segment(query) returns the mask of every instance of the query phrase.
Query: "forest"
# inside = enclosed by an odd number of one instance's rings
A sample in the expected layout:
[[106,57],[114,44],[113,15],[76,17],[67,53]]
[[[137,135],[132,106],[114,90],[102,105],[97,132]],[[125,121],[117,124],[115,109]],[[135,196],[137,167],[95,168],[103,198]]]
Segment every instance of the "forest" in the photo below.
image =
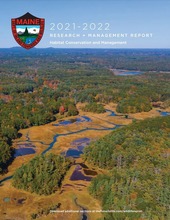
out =
[[117,106],[116,111],[120,113],[132,113],[143,112],[147,112],[151,110],[152,108],[152,106],[150,101],[147,97],[131,95],[125,99],[123,99],[119,102]]
[[98,104],[95,102],[90,102],[92,103],[88,103],[83,109],[85,112],[89,112],[100,113],[104,113],[105,111],[105,110],[102,104]]
[[[17,132],[21,129],[36,125],[42,125],[50,122],[56,120],[55,114],[59,113],[60,115],[64,114],[70,116],[77,115],[78,111],[72,99],[66,98],[59,98],[55,92],[51,94],[51,91],[45,89],[42,91],[37,91],[33,93],[21,93],[23,94],[18,93],[16,94],[12,92],[10,93],[11,99],[6,101],[2,100],[0,104],[0,147],[1,151],[0,160],[0,173],[6,170],[7,166],[10,162],[13,157],[13,149],[11,148],[12,140],[18,137],[19,133]],[[1,96],[4,98],[7,96]]]
[[93,143],[85,149],[83,157],[91,164],[98,167],[109,171],[109,173],[104,175],[100,175],[93,179],[89,190],[91,194],[102,202],[103,209],[108,210],[142,210],[142,214],[130,213],[106,213],[105,219],[109,220],[116,219],[124,220],[128,217],[131,219],[143,218],[144,219],[169,219],[170,215],[169,205],[170,193],[170,159],[169,154],[170,138],[169,134],[170,130],[170,116],[165,117],[159,117],[135,122],[125,127],[120,128],[101,139]]
[[[167,62],[170,58],[170,50],[137,50],[133,51],[129,50],[76,50],[34,49],[28,52],[21,48],[13,48],[11,49],[1,49],[0,52],[0,116],[0,144],[1,148],[0,165],[0,172],[5,171],[12,158],[12,148],[10,147],[13,139],[17,138],[19,129],[37,125],[41,125],[56,120],[57,114],[72,116],[79,114],[76,105],[78,102],[87,103],[83,110],[101,113],[105,111],[102,105],[112,102],[117,103],[117,112],[124,113],[132,113],[152,110],[153,102],[161,102],[161,107],[170,106],[170,89],[169,85],[170,81],[170,74],[163,72],[158,72],[158,70],[170,70],[169,62]],[[143,70],[145,66],[146,72],[139,76],[117,76],[109,69],[116,68],[121,68],[137,70]],[[152,72],[148,72],[152,63]],[[156,67],[159,59],[159,68]]]
[[[0,170],[0,175],[7,174],[9,165],[15,160],[14,155],[13,140],[20,137],[20,129],[28,128],[35,126],[44,125],[53,121],[71,116],[77,116],[80,110],[86,112],[101,113],[106,112],[105,105],[114,104],[120,116],[127,116],[131,114],[147,112],[154,109],[163,111],[170,106],[170,50],[158,49],[143,50],[138,49],[134,50],[84,49],[34,49],[27,51],[21,48],[13,48],[9,49],[0,49]],[[170,219],[169,206],[170,192],[169,157],[170,135],[170,116],[150,118],[143,121],[133,120],[132,125],[122,126],[104,137],[90,144],[84,151],[82,158],[88,164],[104,172],[92,180],[89,189],[90,194],[101,202],[103,209],[122,210],[141,210],[143,213],[105,213],[103,219],[107,220],[144,219]],[[41,195],[48,195],[58,190],[65,175],[70,165],[70,161],[61,156],[50,154],[36,157],[16,171],[12,180],[15,187]],[[140,75],[121,76],[114,73],[113,69],[143,71]],[[78,104],[82,104],[80,109]]]
[[12,183],[16,188],[25,190],[36,193],[40,195],[48,195],[54,193],[61,185],[61,183],[65,175],[71,164],[71,162],[63,157],[58,155],[55,155],[51,153],[52,154],[38,156],[34,158],[27,164],[23,165],[18,169],[15,172],[13,178]]

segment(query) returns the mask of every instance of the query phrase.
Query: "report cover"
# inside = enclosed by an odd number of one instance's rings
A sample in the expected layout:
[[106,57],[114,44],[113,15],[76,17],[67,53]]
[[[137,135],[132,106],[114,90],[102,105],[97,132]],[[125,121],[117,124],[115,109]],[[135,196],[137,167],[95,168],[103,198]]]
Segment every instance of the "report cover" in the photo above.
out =
[[170,5],[170,0],[30,0],[1,0],[0,5],[0,220],[30,220],[35,219],[48,220],[170,220],[170,86],[170,32],[169,25],[170,15],[169,11]]

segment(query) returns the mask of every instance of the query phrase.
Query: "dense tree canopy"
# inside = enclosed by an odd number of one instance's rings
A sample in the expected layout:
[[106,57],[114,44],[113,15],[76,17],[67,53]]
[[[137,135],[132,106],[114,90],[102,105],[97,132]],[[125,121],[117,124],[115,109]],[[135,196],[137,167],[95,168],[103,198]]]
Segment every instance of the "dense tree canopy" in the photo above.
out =
[[147,112],[151,110],[152,108],[152,106],[148,98],[147,97],[137,96],[138,97],[134,96],[129,96],[128,98],[124,99],[123,99],[119,102],[117,106],[116,111],[120,113],[132,113],[143,112]]
[[[163,109],[170,106],[170,50],[88,50],[33,49],[29,52],[21,49],[0,49],[0,153],[0,173],[5,170],[12,156],[12,140],[18,137],[18,130],[36,125],[42,125],[55,120],[59,117],[71,116],[79,114],[76,106],[77,102],[86,103],[85,110],[99,113],[104,111],[103,105],[112,102],[117,103],[117,112],[130,113],[148,111],[159,103],[159,107]],[[84,157],[88,162],[104,170],[105,175],[101,175],[94,179],[90,187],[91,194],[100,200],[104,209],[121,210],[143,210],[142,214],[109,213],[105,214],[105,220],[120,220],[141,218],[159,220],[170,219],[169,213],[170,183],[169,169],[170,123],[169,117],[148,119],[117,130],[87,147],[85,151]],[[18,169],[14,175],[13,184],[17,187],[28,191],[47,195],[57,190],[70,164],[65,158],[53,155],[36,157],[27,164]],[[130,76],[123,76],[115,75],[113,69],[137,70],[144,71],[142,75]]]
[[94,102],[87,104],[83,109],[84,111],[89,112],[100,113],[104,113],[105,111],[105,109],[103,105],[102,104],[98,104]]
[[[170,57],[168,50],[147,51],[149,50],[136,51],[126,50],[111,50],[107,51],[99,50],[67,50],[67,53],[61,50],[48,50],[48,57],[46,50],[33,50],[29,53],[26,53],[22,50],[15,48],[10,51],[8,50],[0,50],[0,111],[0,138],[3,142],[2,146],[10,146],[13,139],[17,137],[19,129],[31,126],[45,124],[55,120],[58,113],[65,116],[71,116],[79,114],[76,105],[78,102],[89,103],[85,108],[86,111],[99,112],[104,112],[103,104],[113,102],[118,104],[117,111],[125,113],[146,111],[150,110],[153,102],[160,102],[162,108],[169,107],[170,81],[170,74],[166,73],[151,72],[147,72],[139,76],[115,76],[111,68],[117,68],[148,71],[151,70],[157,71],[162,70],[168,70],[169,66],[168,61]],[[10,147],[5,147],[5,152],[1,146],[2,154],[7,153],[6,162],[0,160],[1,171],[9,161],[9,155],[12,156]],[[38,53],[41,52],[41,60]]]
[[120,128],[96,142],[85,148],[84,158],[90,163],[104,169],[110,170],[110,173],[106,175],[101,175],[92,181],[90,188],[90,192],[97,198],[101,200],[104,209],[115,210],[142,210],[143,214],[122,214],[118,213],[106,214],[106,220],[118,219],[123,220],[128,216],[132,219],[137,219],[142,216],[145,219],[169,219],[170,215],[169,207],[170,191],[170,172],[169,174],[170,166],[170,159],[169,154],[170,138],[169,134],[170,130],[170,116],[165,117],[160,117],[137,122],[123,128]]
[[44,155],[38,156],[33,159],[27,164],[24,165],[15,171],[12,182],[13,186],[14,186],[19,189],[23,189],[28,191],[38,193],[36,194],[43,195],[41,194],[47,195],[51,194],[57,190],[61,185],[61,183],[70,165],[70,161],[64,157],[52,154],[48,154],[50,155]]
[[[31,126],[38,125],[42,125],[50,122],[56,120],[56,114],[60,112],[60,107],[64,105],[64,110],[65,116],[70,116],[77,115],[78,111],[75,104],[73,100],[69,98],[60,97],[57,91],[42,85],[38,87],[39,82],[34,92],[25,90],[21,91],[14,90],[13,86],[9,85],[9,81],[15,81],[19,85],[15,87],[18,88],[21,86],[26,89],[25,84],[23,84],[23,79],[19,80],[18,78],[14,79],[10,77],[8,82],[6,77],[2,77],[1,85],[2,83],[4,88],[9,88],[8,95],[6,93],[0,93],[0,138],[1,142],[0,147],[1,154],[3,155],[0,159],[0,172],[6,169],[8,163],[12,157],[12,151],[11,147],[12,139],[18,138],[18,133],[19,129],[27,128]],[[3,89],[2,92],[7,91]],[[7,155],[4,157],[5,153]]]

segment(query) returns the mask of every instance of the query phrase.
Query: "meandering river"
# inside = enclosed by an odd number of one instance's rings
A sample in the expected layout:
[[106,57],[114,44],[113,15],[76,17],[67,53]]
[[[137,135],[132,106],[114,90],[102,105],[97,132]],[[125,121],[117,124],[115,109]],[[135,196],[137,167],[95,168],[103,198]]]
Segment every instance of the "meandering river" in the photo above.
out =
[[[48,146],[42,153],[43,154],[47,153],[48,151],[52,149],[54,145],[57,141],[59,137],[68,136],[74,134],[83,133],[81,132],[90,131],[111,131],[116,129],[122,126],[122,125],[115,124],[109,121],[101,119],[102,118],[95,117],[97,118],[108,123],[113,125],[113,127],[109,128],[101,126],[103,128],[84,128],[77,131],[65,133],[63,134],[58,134],[54,135],[53,140]],[[85,122],[92,122],[92,119],[86,116],[80,116],[85,120],[77,120],[82,123]],[[113,117],[117,116],[114,111],[107,109],[106,108],[106,112],[108,112],[111,114],[108,116],[113,116]],[[0,179],[0,184],[12,178],[14,176],[8,176],[1,180]],[[159,111],[161,116],[165,116],[170,115],[170,112],[165,112]],[[31,141],[27,133],[27,141],[32,142],[37,142],[41,143],[45,145],[48,145],[46,144],[45,144],[41,141]],[[68,119],[67,121],[66,119],[67,123],[62,122],[60,125],[64,126],[68,124]],[[56,125],[59,126],[59,124]],[[55,127],[55,124],[54,125]]]
[[[100,127],[102,128],[84,128],[80,130],[72,132],[70,132],[62,134],[58,134],[54,135],[53,140],[48,146],[42,153],[43,154],[47,153],[50,149],[51,150],[57,141],[59,137],[68,136],[74,134],[83,133],[81,132],[90,131],[111,131],[116,129],[122,126],[122,125],[115,124],[109,121],[98,118],[99,120],[107,122],[113,125],[114,126],[110,128],[102,126]],[[86,116],[82,116],[83,120],[79,120],[79,122],[83,123],[84,122],[92,122],[92,119]],[[14,176],[8,176],[1,180],[0,179],[0,184],[1,184],[6,181],[11,179]],[[113,116],[113,117],[117,116],[114,111],[106,109],[107,110],[105,111],[110,113],[109,116]],[[163,112],[159,110],[161,116],[165,116],[170,115],[170,112]],[[32,142],[37,142],[41,143],[45,145],[47,145],[40,141],[31,141],[27,133],[27,141]],[[67,123],[62,122],[60,125],[64,126],[68,124],[68,119],[67,121],[66,119]],[[56,125],[59,126],[59,124]],[[55,124],[54,125],[55,127]]]
[[[108,127],[100,126],[102,128],[84,128],[77,131],[60,134],[58,134],[54,135],[53,140],[48,146],[41,154],[43,155],[52,149],[55,144],[58,140],[59,137],[68,136],[74,134],[83,133],[81,132],[90,131],[111,131],[116,129],[120,127],[121,127],[121,125],[115,124],[109,121],[98,118],[99,119],[102,121],[108,122],[108,123],[113,125],[113,127],[109,128]],[[73,122],[73,121],[66,120],[61,122],[57,124],[53,124],[53,126],[65,126],[71,123],[77,122],[79,123],[88,122],[92,122],[92,119],[86,116],[82,116],[82,119],[78,118],[78,120]],[[86,212],[86,209],[78,204],[77,201],[77,197],[75,200],[75,204],[80,208],[83,210],[82,216],[82,220],[86,220],[88,219],[85,210]],[[106,109],[106,113],[107,112],[111,113],[107,116],[111,116],[113,117],[117,116],[114,111],[113,111]],[[6,177],[0,181],[0,184],[13,178],[12,174],[11,176]],[[25,141],[32,142],[37,142],[41,143],[45,145],[47,145],[40,141],[31,141],[29,137],[29,134],[27,134],[26,138],[28,139]],[[169,112],[163,112],[159,111],[161,116],[166,116],[170,114]]]
[[[105,131],[109,130],[111,131],[116,129],[122,126],[112,123],[109,121],[107,121],[108,123],[113,124],[113,127],[109,128],[102,126],[102,128],[84,128],[80,130],[72,132],[70,132],[62,134],[58,134],[54,135],[53,140],[48,146],[41,154],[45,154],[46,153],[53,148],[53,147],[57,141],[59,137],[68,136],[74,134],[83,133],[81,132],[90,131]],[[83,123],[84,122],[92,122],[92,119],[86,116],[82,116],[83,120],[79,120],[79,122]],[[6,181],[12,179],[13,175],[3,178],[5,179],[0,180],[0,184],[1,184]],[[63,126],[68,125],[68,120],[64,120],[67,122],[65,124],[63,120],[62,123],[58,124],[53,124],[53,126]],[[28,133],[26,137],[28,142],[38,142],[44,144],[43,142],[39,141],[31,141],[29,137],[29,135]],[[110,112],[110,115],[108,116],[115,116],[117,115],[113,112],[114,111],[108,110],[105,111]]]

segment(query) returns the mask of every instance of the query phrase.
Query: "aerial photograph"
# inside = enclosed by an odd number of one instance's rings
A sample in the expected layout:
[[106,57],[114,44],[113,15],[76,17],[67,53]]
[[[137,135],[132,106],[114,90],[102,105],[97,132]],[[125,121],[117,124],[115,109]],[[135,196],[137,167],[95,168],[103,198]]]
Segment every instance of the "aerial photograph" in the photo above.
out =
[[2,0],[0,18],[1,35],[0,40],[0,220],[154,220],[170,220],[170,30],[169,26],[170,16],[170,0],[118,0],[55,0],[31,0],[27,2],[19,0]]

